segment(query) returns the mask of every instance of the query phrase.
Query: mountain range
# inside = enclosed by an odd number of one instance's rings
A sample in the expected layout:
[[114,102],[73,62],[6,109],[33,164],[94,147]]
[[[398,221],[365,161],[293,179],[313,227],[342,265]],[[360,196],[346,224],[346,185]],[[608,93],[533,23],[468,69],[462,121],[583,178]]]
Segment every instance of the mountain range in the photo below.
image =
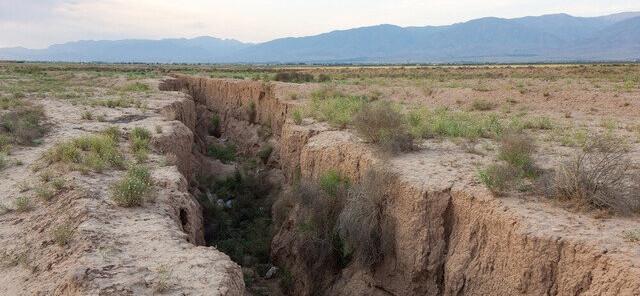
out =
[[608,61],[640,61],[640,12],[627,12],[599,17],[576,17],[566,14],[556,14],[508,19],[489,17],[444,26],[402,27],[387,24],[346,30],[341,30],[308,37],[283,38],[257,44],[245,43],[232,39],[221,39],[205,36],[192,39],[170,39],[154,40],[134,39],[110,41],[80,41],[54,45],[44,49],[29,49],[21,47],[0,48],[0,60],[54,61],[67,62],[132,62],[155,63],[329,63],[438,63],[457,62],[461,63],[510,62]]

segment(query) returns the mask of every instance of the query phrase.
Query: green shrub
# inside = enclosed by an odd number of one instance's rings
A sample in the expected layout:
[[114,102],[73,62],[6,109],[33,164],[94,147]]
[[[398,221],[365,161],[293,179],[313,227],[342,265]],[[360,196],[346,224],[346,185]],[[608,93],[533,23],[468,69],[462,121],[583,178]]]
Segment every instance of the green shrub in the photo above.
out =
[[207,152],[207,156],[209,156],[217,159],[224,163],[228,163],[236,160],[236,150],[237,148],[235,144],[231,143],[226,145],[216,145],[214,144],[208,147]]
[[149,144],[151,137],[151,133],[147,130],[140,127],[136,127],[130,132],[129,136],[132,149],[135,158],[138,163],[144,162],[148,160]]
[[210,123],[213,129],[216,130],[219,128],[220,122],[220,117],[217,115],[213,115],[210,119]]
[[53,196],[54,195],[52,191],[45,185],[39,185],[41,186],[37,186],[34,188],[37,196],[43,200],[47,201],[51,199]]
[[113,199],[117,205],[124,207],[140,206],[150,192],[151,186],[151,180],[149,168],[144,166],[131,166],[123,178],[114,184],[112,192],[113,194]]

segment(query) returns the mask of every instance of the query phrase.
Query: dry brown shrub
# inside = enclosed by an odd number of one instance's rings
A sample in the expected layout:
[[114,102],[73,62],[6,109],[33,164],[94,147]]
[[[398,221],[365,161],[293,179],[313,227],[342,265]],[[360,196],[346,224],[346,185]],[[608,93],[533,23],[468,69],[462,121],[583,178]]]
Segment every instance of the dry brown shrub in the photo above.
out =
[[35,140],[43,136],[46,130],[42,123],[43,119],[45,118],[45,114],[41,106],[29,106],[18,108],[4,115],[0,116],[0,133],[4,132],[13,137],[13,142],[24,145],[33,145]]
[[353,258],[361,267],[370,268],[374,266],[383,259],[385,255],[389,255],[393,252],[394,234],[393,227],[383,219],[385,205],[389,199],[388,193],[392,184],[397,180],[397,175],[385,170],[369,170],[360,183],[356,184],[350,188],[346,203],[338,221],[338,227],[348,246],[353,249]]
[[588,141],[581,150],[576,152],[569,160],[564,162],[556,172],[549,191],[556,199],[568,201],[579,201],[599,209],[612,209],[625,212],[638,208],[638,188],[630,173],[630,159],[621,139],[599,136]]
[[371,143],[377,144],[380,148],[387,152],[396,153],[414,150],[415,146],[413,135],[409,133],[405,122],[404,115],[393,107],[389,102],[383,101],[377,101],[375,102],[363,105],[362,109],[356,114],[352,121],[357,132],[362,138]]

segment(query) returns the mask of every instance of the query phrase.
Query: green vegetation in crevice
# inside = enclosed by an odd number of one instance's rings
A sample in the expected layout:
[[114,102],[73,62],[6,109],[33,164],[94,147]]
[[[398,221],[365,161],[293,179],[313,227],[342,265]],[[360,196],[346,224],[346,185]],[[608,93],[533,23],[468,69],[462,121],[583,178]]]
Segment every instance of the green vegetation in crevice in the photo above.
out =
[[236,161],[236,154],[237,146],[233,143],[226,144],[211,144],[207,149],[206,155],[213,158],[217,159],[226,164],[231,162]]
[[229,256],[234,261],[245,267],[253,269],[257,274],[264,275],[271,265],[269,255],[271,239],[274,233],[271,223],[271,206],[276,189],[266,179],[266,172],[257,172],[253,170],[236,171],[233,175],[223,179],[217,179],[211,176],[199,178],[199,190],[204,193],[198,197],[203,209],[205,239],[207,245],[214,246]]

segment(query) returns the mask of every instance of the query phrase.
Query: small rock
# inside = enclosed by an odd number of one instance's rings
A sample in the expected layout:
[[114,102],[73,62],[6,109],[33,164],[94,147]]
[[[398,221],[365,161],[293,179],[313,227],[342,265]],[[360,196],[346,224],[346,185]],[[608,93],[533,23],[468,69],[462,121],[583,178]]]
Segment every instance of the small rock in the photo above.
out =
[[273,277],[277,274],[278,268],[274,266],[272,266],[267,272],[265,276],[265,279],[269,279]]
[[225,202],[221,199],[217,199],[217,204],[218,208],[223,208],[225,204]]

